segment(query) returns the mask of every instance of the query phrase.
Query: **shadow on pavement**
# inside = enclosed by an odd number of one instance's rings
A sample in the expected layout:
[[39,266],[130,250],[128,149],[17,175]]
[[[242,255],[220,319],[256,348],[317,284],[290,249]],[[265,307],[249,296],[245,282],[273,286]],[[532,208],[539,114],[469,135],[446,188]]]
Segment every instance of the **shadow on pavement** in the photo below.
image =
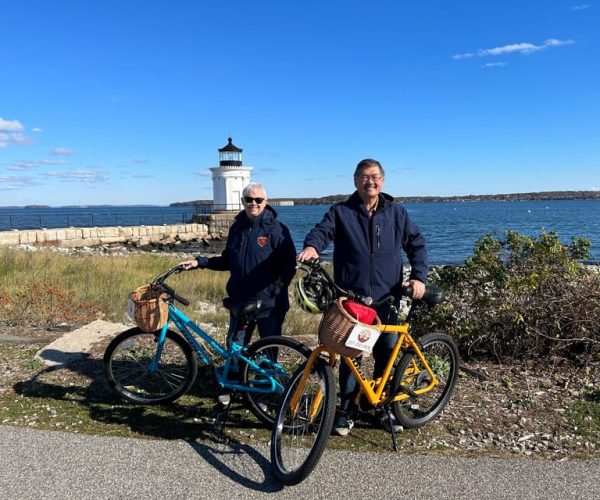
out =
[[[78,405],[79,409],[69,410],[69,418],[81,420],[77,412],[85,412],[92,421],[110,425],[123,426],[134,433],[155,438],[185,441],[204,459],[218,471],[237,483],[257,491],[270,492],[279,491],[282,487],[272,474],[270,463],[264,456],[250,445],[242,443],[226,434],[227,430],[235,429],[250,436],[261,426],[242,403],[241,394],[232,401],[224,430],[221,426],[224,411],[216,409],[213,401],[217,393],[212,371],[200,368],[196,381],[184,397],[185,403],[176,401],[167,405],[139,406],[121,401],[111,389],[105,379],[102,360],[86,355],[70,362],[44,369],[28,380],[17,382],[13,387],[16,393],[28,398],[41,398],[74,403]],[[248,460],[236,462],[235,456],[250,458],[259,468],[264,481],[258,481],[246,476],[231,465],[240,465],[239,469],[248,469]],[[54,354],[51,349],[45,353],[50,360]],[[63,353],[56,350],[57,360],[62,359]],[[124,435],[117,429],[111,435]],[[94,426],[92,422],[90,434]]]

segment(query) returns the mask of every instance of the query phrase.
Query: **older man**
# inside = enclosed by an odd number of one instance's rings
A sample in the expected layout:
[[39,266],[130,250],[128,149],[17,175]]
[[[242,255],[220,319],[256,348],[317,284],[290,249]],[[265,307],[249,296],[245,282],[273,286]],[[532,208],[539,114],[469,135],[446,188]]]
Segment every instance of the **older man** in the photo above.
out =
[[[426,243],[418,227],[413,223],[404,207],[394,201],[392,197],[382,192],[385,174],[380,162],[372,159],[365,159],[358,163],[354,173],[354,183],[356,190],[346,201],[333,205],[318,224],[309,232],[304,241],[304,248],[297,258],[302,262],[316,258],[333,240],[334,244],[333,260],[335,281],[341,287],[362,295],[372,297],[376,302],[403,282],[403,267],[402,250],[406,253],[411,266],[409,281],[413,290],[413,298],[418,299],[423,296],[428,273]],[[341,396],[340,409],[333,431],[342,436],[347,436],[354,425],[352,419],[357,412],[354,402],[357,387],[356,380],[345,364],[340,364],[340,382]],[[382,375],[390,353],[398,339],[396,334],[381,335],[374,347],[373,354],[375,361],[374,378]],[[391,305],[386,304],[377,308],[378,315],[384,323],[396,322],[398,318],[391,317]],[[392,422],[386,414],[382,423],[386,429],[399,428],[392,415]]]

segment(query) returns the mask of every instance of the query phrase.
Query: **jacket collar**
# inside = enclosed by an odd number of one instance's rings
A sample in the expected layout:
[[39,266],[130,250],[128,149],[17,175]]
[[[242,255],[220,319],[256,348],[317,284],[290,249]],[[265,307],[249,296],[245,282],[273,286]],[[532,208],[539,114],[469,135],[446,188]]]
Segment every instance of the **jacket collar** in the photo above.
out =
[[[379,195],[379,205],[380,209],[386,208],[394,202],[394,198],[386,193],[381,192]],[[357,191],[355,191],[348,200],[348,203],[358,208],[358,207],[365,206]]]
[[235,218],[236,222],[247,225],[252,226],[259,226],[263,227],[275,224],[275,220],[277,216],[277,212],[269,205],[267,204],[264,211],[257,217],[251,221],[248,217],[245,210],[240,211]]

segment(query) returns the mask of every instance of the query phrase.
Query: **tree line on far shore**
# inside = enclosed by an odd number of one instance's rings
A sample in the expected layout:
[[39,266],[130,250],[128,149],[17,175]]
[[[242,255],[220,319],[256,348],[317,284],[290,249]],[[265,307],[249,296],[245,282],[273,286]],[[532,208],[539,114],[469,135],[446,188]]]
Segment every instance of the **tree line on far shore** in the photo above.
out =
[[[460,202],[497,201],[523,201],[552,200],[600,200],[600,191],[548,191],[544,192],[480,195],[435,196],[427,196],[395,197],[396,201],[404,203]],[[330,205],[344,200],[348,198],[349,194],[338,194],[321,197],[309,198],[271,198],[270,201],[274,203],[282,201],[293,201],[295,205]],[[182,206],[211,205],[213,200],[193,200],[195,201],[178,202],[170,204],[170,206]]]

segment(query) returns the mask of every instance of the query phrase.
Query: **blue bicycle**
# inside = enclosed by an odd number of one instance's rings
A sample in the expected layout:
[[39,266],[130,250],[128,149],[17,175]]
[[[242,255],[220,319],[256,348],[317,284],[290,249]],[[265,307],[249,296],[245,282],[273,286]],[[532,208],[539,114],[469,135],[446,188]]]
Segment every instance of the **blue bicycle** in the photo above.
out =
[[[291,338],[279,336],[265,337],[247,346],[243,346],[232,341],[230,333],[225,347],[173,305],[175,301],[187,306],[190,302],[177,294],[175,290],[165,283],[168,277],[184,270],[181,266],[176,266],[158,276],[149,286],[168,307],[168,318],[164,325],[155,331],[145,331],[137,327],[123,332],[112,340],[104,353],[104,370],[108,383],[121,398],[135,404],[160,404],[172,402],[188,391],[194,382],[198,371],[198,365],[212,365],[214,358],[224,361],[214,369],[217,384],[222,389],[232,392],[244,392],[250,408],[257,418],[268,425],[272,425],[285,388],[291,376],[310,356],[311,350],[303,344]],[[231,331],[245,330],[249,322],[255,319],[260,307],[260,300],[234,307],[225,298],[224,305],[235,316],[236,326]],[[240,376],[236,381],[231,375],[235,370]],[[173,324],[177,330],[170,329]]]

